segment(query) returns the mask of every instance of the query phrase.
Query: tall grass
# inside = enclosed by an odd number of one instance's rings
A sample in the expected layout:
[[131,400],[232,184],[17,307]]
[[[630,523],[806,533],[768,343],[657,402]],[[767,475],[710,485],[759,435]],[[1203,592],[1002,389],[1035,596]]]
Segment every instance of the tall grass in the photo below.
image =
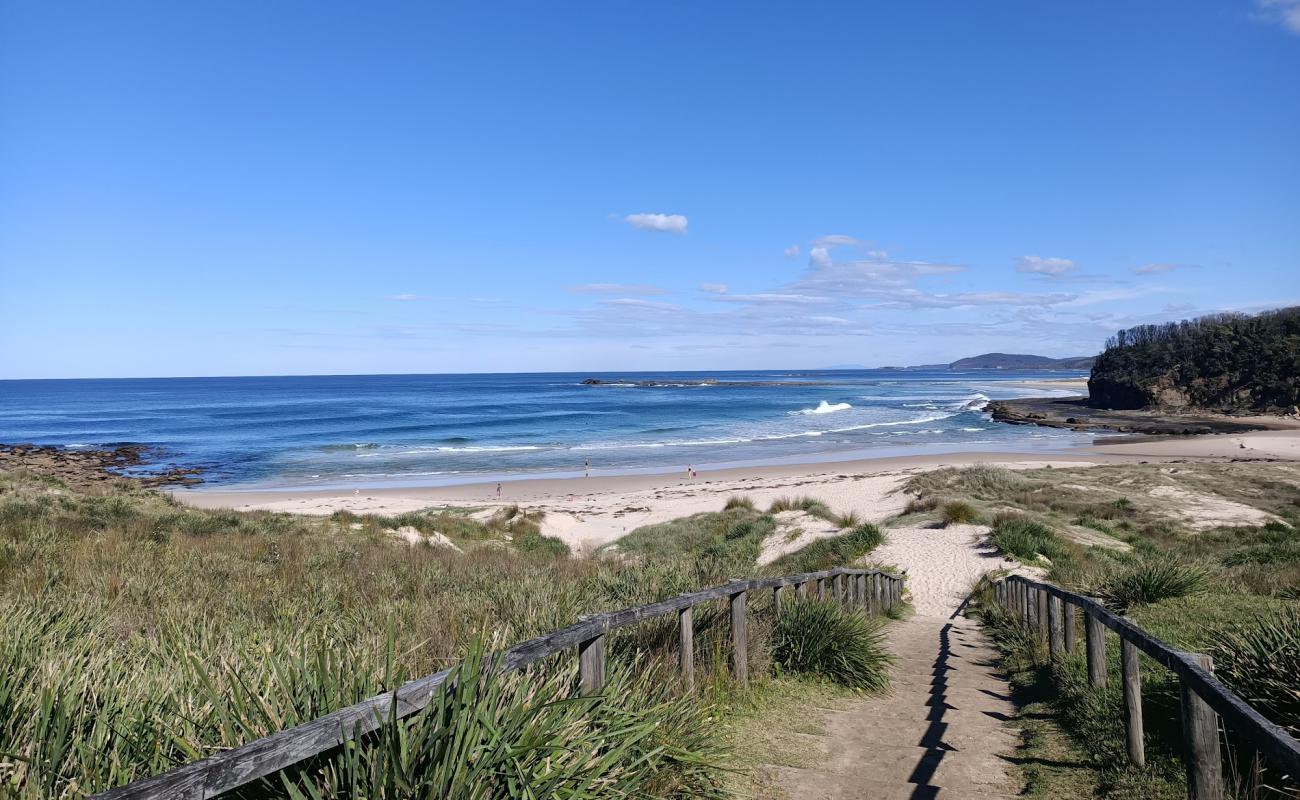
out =
[[1300,673],[1300,608],[1294,607],[1259,617],[1237,628],[1217,631],[1212,634],[1210,652],[1215,660],[1216,676],[1275,723],[1285,728],[1294,736],[1300,736],[1300,685],[1296,682]]
[[1032,564],[1038,562],[1044,557],[1054,563],[1067,559],[1069,555],[1068,549],[1049,528],[1022,515],[1012,514],[1002,514],[996,519],[990,535],[990,542],[998,549],[1024,563]]
[[1165,600],[1187,597],[1205,591],[1207,575],[1204,569],[1197,565],[1168,559],[1152,559],[1121,567],[1106,576],[1097,588],[1097,593],[1107,605],[1123,612],[1135,606],[1156,603]]
[[773,632],[772,657],[775,664],[784,671],[815,674],[852,688],[880,691],[889,686],[888,667],[892,660],[884,645],[880,622],[848,609],[834,601],[795,597],[784,607]]
[[[522,677],[486,682],[474,673],[475,641],[514,642],[565,626],[582,614],[644,604],[752,573],[759,543],[776,527],[770,517],[741,506],[637,533],[615,558],[573,559],[539,533],[539,516],[509,507],[483,522],[456,511],[314,518],[264,513],[207,512],[178,506],[163,495],[124,486],[80,494],[46,481],[0,474],[0,796],[21,798],[78,797],[201,758],[303,722],[472,657],[456,695],[409,721],[393,721],[358,746],[342,748],[247,789],[241,796],[337,797],[718,796],[719,765],[708,697],[729,698],[733,690],[726,675],[726,615],[721,609],[696,609],[698,695],[681,698],[654,665],[676,652],[675,620],[652,621],[610,635],[611,683],[600,699],[569,700],[573,665],[562,659]],[[387,532],[404,524],[449,536],[466,551],[405,546]],[[762,611],[751,618],[751,674],[768,674],[770,618]],[[478,741],[476,759],[463,760],[465,741]],[[861,551],[861,544],[820,557],[844,558]]]
[[980,515],[974,506],[964,501],[947,501],[941,507],[941,518],[945,525],[960,524],[971,524],[979,521]]

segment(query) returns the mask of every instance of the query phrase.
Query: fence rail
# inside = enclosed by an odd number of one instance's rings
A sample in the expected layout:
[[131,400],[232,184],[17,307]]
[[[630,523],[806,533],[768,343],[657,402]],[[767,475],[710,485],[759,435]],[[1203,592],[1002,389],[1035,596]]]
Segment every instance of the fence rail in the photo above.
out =
[[[748,650],[747,601],[750,592],[771,589],[775,609],[779,615],[783,590],[792,589],[806,596],[837,600],[869,613],[886,611],[902,600],[903,576],[887,572],[836,567],[830,570],[770,578],[739,580],[651,604],[584,617],[571,626],[522,642],[505,651],[498,662],[502,672],[518,669],[574,648],[579,658],[579,683],[582,692],[595,694],[603,687],[605,670],[605,637],[611,631],[674,613],[678,613],[681,677],[688,690],[694,686],[693,607],[707,602],[725,599],[729,602],[733,674],[740,683],[747,683]],[[241,746],[95,795],[92,800],[175,798],[179,800],[206,800],[272,774],[377,729],[386,719],[410,717],[428,705],[453,670],[449,669],[408,682],[397,689]]]
[[1300,742],[1264,717],[1214,677],[1212,660],[1206,655],[1180,651],[1153,636],[1128,619],[1112,612],[1097,600],[1054,585],[1011,575],[994,583],[997,600],[1013,615],[1045,636],[1052,659],[1075,651],[1075,608],[1084,614],[1085,649],[1090,686],[1101,687],[1107,683],[1105,627],[1117,633],[1121,641],[1121,668],[1129,759],[1138,766],[1145,765],[1144,734],[1138,650],[1178,675],[1181,685],[1184,751],[1189,797],[1195,800],[1219,800],[1225,796],[1219,739],[1219,717],[1285,776],[1300,777]]

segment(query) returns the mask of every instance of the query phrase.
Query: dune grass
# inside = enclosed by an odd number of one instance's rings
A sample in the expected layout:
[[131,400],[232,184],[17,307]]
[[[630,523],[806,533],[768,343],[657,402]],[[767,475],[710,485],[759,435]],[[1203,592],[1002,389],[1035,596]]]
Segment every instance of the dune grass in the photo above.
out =
[[[917,482],[926,497],[960,497],[988,509],[1017,509],[997,514],[990,536],[995,546],[1022,562],[1047,567],[1049,579],[1101,599],[1178,649],[1213,654],[1218,677],[1273,721],[1294,731],[1300,723],[1294,694],[1300,624],[1300,566],[1289,557],[1300,538],[1300,483],[1288,467],[1262,464],[1181,464],[1028,470],[1010,476],[984,470],[968,475],[959,470]],[[1185,797],[1184,773],[1179,757],[1180,727],[1177,678],[1144,658],[1143,682],[1148,768],[1139,771],[1126,765],[1121,687],[1114,677],[1104,691],[1089,687],[1081,652],[1050,663],[1042,640],[1019,622],[1003,614],[982,591],[980,609],[1001,647],[1019,699],[1036,718],[1022,722],[1028,744],[1051,721],[1055,747],[1065,746],[1077,768],[1043,768],[1035,760],[1043,757],[1027,744],[1025,772],[1042,796],[1120,798]],[[1191,528],[1178,507],[1149,491],[1159,485],[1245,504],[1282,518],[1262,525],[1230,525],[1206,530]],[[1249,783],[1244,753],[1229,731],[1225,769],[1238,797],[1279,797]],[[1055,532],[1080,523],[1130,544],[1131,552],[1076,545]],[[1119,646],[1108,633],[1109,673],[1118,675]],[[1265,766],[1264,780],[1298,790]]]
[[[538,515],[510,507],[482,520],[456,509],[386,517],[339,514],[326,518],[195,510],[127,484],[82,493],[33,476],[0,474],[0,697],[0,794],[19,798],[80,797],[248,742],[473,657],[480,641],[498,647],[565,626],[582,614],[644,604],[755,572],[753,556],[773,525],[771,518],[745,507],[678,521],[610,556],[575,560],[540,534]],[[423,715],[387,727],[365,743],[312,760],[243,791],[247,797],[522,796],[523,781],[554,789],[554,796],[716,797],[726,760],[710,730],[718,716],[745,706],[770,674],[771,609],[758,597],[750,621],[751,692],[738,691],[729,678],[726,610],[702,605],[695,615],[697,692],[684,698],[658,666],[676,659],[676,620],[656,620],[610,634],[610,685],[604,700],[571,701],[572,660],[555,658],[519,679],[464,684],[468,692]],[[486,772],[452,770],[462,746],[436,733],[450,712],[481,750],[501,781],[483,788]],[[389,533],[402,525],[447,536],[463,550],[407,545]],[[481,717],[468,718],[467,696]]]
[[885,536],[877,526],[864,523],[845,534],[816,540],[800,549],[776,559],[767,569],[770,574],[792,574],[818,571],[854,563],[885,542]]
[[889,679],[888,667],[892,660],[884,645],[880,621],[849,610],[837,602],[793,596],[783,607],[774,629],[772,641],[772,659],[781,670],[821,676],[849,688],[877,691],[888,689]]

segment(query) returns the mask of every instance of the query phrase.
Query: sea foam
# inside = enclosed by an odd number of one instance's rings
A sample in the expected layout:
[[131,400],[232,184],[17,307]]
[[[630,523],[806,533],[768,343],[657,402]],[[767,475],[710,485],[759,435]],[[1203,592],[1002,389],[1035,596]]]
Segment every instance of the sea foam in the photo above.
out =
[[852,409],[852,405],[846,402],[837,403],[831,404],[823,399],[816,408],[807,408],[789,412],[791,415],[801,415],[824,414],[848,410]]

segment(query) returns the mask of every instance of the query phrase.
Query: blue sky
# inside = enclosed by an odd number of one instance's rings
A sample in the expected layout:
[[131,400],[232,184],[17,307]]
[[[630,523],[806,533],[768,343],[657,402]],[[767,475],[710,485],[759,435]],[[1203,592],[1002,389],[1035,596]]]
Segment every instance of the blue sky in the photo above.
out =
[[581,3],[81,2],[0,0],[0,378],[491,371],[769,368],[932,363],[990,350],[1066,355],[1094,352],[1114,329],[1137,323],[1300,302],[1300,0],[1196,2]]

